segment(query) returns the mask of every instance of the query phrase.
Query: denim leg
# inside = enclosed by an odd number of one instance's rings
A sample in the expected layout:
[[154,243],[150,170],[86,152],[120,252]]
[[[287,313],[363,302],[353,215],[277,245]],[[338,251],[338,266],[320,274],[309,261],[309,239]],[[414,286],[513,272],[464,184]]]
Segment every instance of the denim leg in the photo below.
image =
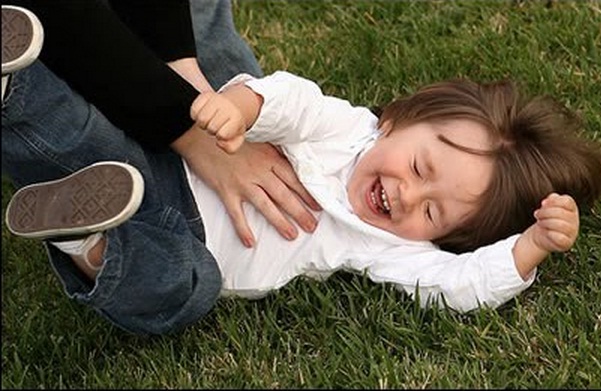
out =
[[162,334],[176,330],[197,320],[209,311],[215,302],[221,288],[221,276],[216,262],[204,244],[204,229],[186,180],[181,161],[173,152],[151,153],[129,138],[38,61],[31,66],[14,74],[2,107],[2,169],[18,186],[59,178],[98,161],[109,160],[127,162],[139,169],[145,179],[145,195],[139,210],[132,218],[120,226],[106,232],[107,248],[104,257],[105,264],[95,281],[91,281],[78,270],[72,260],[51,245],[47,245],[50,261],[69,296],[92,307],[121,328],[136,333]]
[[214,89],[217,89],[238,73],[247,73],[260,78],[263,73],[250,47],[238,33],[233,21],[231,0],[190,0],[193,24],[198,58],[201,69]]

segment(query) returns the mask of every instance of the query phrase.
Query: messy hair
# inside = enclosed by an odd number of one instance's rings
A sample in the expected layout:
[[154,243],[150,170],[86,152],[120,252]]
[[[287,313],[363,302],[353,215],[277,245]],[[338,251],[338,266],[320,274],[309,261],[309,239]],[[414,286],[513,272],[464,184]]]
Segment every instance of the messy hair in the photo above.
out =
[[563,105],[548,97],[537,97],[529,99],[522,96],[513,82],[509,81],[481,84],[463,79],[458,79],[434,84],[424,87],[409,97],[397,100],[382,109],[378,125],[384,129],[399,130],[419,122],[436,122],[454,119],[468,119],[481,124],[487,131],[492,147],[485,151],[473,150],[452,142],[440,135],[440,140],[456,148],[471,153],[490,157],[493,162],[493,174],[490,182],[477,201],[476,211],[462,225],[443,237],[432,240],[442,249],[454,252],[470,251],[523,231],[536,221],[532,214],[539,206],[541,201],[551,192],[564,193],[573,197],[581,209],[591,206],[601,194],[601,145],[581,136],[581,121]]

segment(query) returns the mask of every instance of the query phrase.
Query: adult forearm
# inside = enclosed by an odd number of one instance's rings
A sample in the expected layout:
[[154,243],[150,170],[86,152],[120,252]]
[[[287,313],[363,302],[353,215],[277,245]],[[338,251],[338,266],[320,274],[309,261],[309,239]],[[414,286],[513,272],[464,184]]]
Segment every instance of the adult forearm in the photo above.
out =
[[81,1],[77,0],[14,0],[20,5],[30,9],[40,18],[46,32],[41,59],[54,73],[65,81],[88,101],[98,107],[103,114],[130,136],[145,146],[156,149],[167,149],[170,143],[191,127],[192,121],[189,116],[189,107],[198,94],[196,89],[171,69],[132,32],[111,9],[98,0]]
[[209,91],[213,91],[213,89],[200,69],[196,58],[188,57],[166,63],[176,72],[196,89],[201,92]]
[[132,31],[136,33],[142,40],[158,57],[167,62],[189,57],[196,58],[196,48],[190,10],[189,0],[109,0],[111,7]]

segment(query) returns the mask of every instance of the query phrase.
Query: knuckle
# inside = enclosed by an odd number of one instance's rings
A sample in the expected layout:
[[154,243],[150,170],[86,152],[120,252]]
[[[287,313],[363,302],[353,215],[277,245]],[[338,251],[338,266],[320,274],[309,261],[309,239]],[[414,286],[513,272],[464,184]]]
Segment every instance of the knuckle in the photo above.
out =
[[254,192],[248,201],[252,204],[259,210],[267,217],[273,214],[271,210],[273,206],[273,204],[266,194],[259,194],[258,192]]

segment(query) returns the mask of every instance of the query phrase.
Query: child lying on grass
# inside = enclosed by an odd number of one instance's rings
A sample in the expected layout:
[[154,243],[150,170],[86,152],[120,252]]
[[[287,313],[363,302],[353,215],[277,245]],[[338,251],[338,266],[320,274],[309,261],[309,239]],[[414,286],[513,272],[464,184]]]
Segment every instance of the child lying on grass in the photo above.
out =
[[[579,123],[567,109],[547,98],[524,99],[510,82],[478,84],[465,80],[455,80],[429,85],[411,96],[396,101],[385,107],[379,119],[364,108],[352,107],[348,102],[324,95],[314,83],[283,71],[259,80],[243,75],[230,82],[221,94],[211,93],[200,96],[192,107],[192,114],[200,128],[215,136],[217,144],[229,153],[235,152],[245,138],[277,144],[291,162],[304,185],[336,222],[330,239],[341,252],[326,260],[349,259],[337,265],[366,271],[373,280],[398,283],[409,293],[419,284],[424,304],[445,294],[446,304],[460,310],[469,310],[483,303],[495,307],[516,294],[490,288],[498,285],[509,289],[510,274],[517,272],[524,282],[531,282],[536,268],[551,252],[568,251],[575,242],[579,228],[578,205],[590,206],[601,194],[601,153],[599,147],[578,137]],[[412,246],[429,248],[430,242],[438,246],[429,265],[426,250],[407,257]],[[203,216],[212,214],[204,206],[202,184],[196,183],[196,199]],[[386,245],[376,246],[380,238],[395,246],[389,255]],[[409,273],[403,265],[412,263],[418,271]],[[356,249],[358,254],[349,257],[349,249]],[[223,240],[214,234],[216,244]],[[352,233],[345,236],[349,226]]]
[[[36,175],[9,174],[20,184],[57,177],[58,165],[74,173],[62,179],[30,185],[17,191],[7,209],[7,226],[14,234],[47,240],[50,259],[69,295],[91,306],[117,325],[132,332],[158,334],[172,331],[196,321],[209,310],[218,294],[256,298],[281,287],[298,276],[325,277],[340,269],[364,273],[375,282],[389,282],[413,296],[418,292],[422,307],[435,302],[463,312],[482,306],[497,307],[533,284],[536,268],[552,252],[570,250],[579,232],[579,209],[592,204],[601,193],[601,153],[598,146],[578,136],[579,124],[565,108],[544,98],[523,99],[511,83],[478,84],[465,79],[436,83],[386,106],[379,118],[367,109],[323,94],[315,83],[282,71],[261,79],[239,74],[218,93],[202,94],[190,109],[199,128],[197,138],[216,137],[216,143],[230,154],[244,147],[244,140],[270,142],[280,147],[307,189],[322,207],[314,233],[301,232],[295,241],[284,240],[251,205],[244,209],[257,237],[239,240],[221,201],[177,156],[146,151],[119,131],[39,63],[12,75],[14,88],[3,110],[3,152],[19,147],[18,159],[36,168]],[[86,109],[85,113],[65,112],[61,123],[50,129],[44,120],[53,114],[41,109],[60,101]],[[51,140],[59,127],[63,142],[41,155],[33,140]],[[10,110],[12,101],[24,102],[25,117],[39,119],[34,123],[18,122],[23,113]],[[25,86],[43,86],[48,89],[41,105]],[[205,244],[215,259],[198,254]]]

